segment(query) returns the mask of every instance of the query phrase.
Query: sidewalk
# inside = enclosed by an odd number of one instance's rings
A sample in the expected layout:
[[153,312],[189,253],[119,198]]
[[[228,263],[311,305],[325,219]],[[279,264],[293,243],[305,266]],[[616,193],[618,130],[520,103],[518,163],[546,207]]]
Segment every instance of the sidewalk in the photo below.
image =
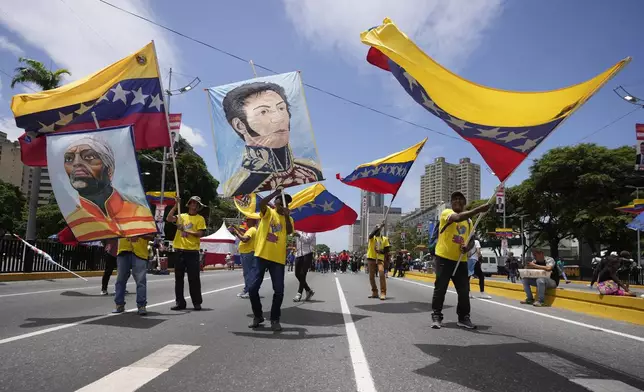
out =
[[[559,289],[571,289],[583,291],[590,292],[598,293],[597,284],[596,284],[591,288],[588,281],[582,281],[570,280],[571,284],[566,284],[564,280],[562,279],[558,288]],[[486,281],[495,281],[511,283],[505,276],[495,275],[494,276],[485,278]],[[638,285],[630,285],[630,289],[635,293],[639,295],[644,294],[644,286]],[[518,280],[516,284],[520,284],[520,280]]]

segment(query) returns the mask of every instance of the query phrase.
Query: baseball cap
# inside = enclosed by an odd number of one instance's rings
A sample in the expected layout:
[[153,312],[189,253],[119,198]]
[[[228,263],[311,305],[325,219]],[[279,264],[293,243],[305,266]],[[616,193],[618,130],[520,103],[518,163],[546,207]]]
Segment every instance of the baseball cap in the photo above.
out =
[[452,200],[456,197],[461,197],[467,201],[465,196],[462,192],[458,191],[452,192],[450,200]]

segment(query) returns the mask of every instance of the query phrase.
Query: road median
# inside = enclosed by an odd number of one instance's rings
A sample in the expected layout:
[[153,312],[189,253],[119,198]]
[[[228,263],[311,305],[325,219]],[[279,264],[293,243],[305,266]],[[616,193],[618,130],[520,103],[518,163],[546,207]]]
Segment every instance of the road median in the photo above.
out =
[[[546,303],[551,306],[604,318],[628,322],[644,326],[644,299],[639,298],[616,296],[604,296],[597,293],[586,292],[565,288],[567,289],[548,289],[546,293]],[[485,287],[487,293],[517,300],[525,300],[525,295],[522,285],[505,282],[486,280]],[[433,283],[436,275],[417,272],[406,272],[405,277],[409,279]],[[473,280],[471,284],[471,292],[478,292],[478,280]],[[532,292],[536,295],[535,287]]]

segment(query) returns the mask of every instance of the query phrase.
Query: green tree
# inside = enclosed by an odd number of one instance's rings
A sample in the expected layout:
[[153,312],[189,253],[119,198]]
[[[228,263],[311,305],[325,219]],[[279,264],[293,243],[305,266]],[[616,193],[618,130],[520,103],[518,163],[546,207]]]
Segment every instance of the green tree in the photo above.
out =
[[324,244],[317,244],[315,250],[316,248],[316,252],[318,255],[324,252],[328,254],[330,254],[330,249],[328,245]]
[[19,231],[22,215],[25,205],[25,200],[19,188],[8,183],[6,183],[0,180],[0,237],[1,239],[5,232],[15,232]]
[[[67,69],[59,69],[55,71],[51,71],[42,63],[38,61],[26,58],[20,57],[18,63],[23,64],[15,69],[15,73],[10,85],[12,89],[18,84],[34,84],[38,86],[43,90],[49,90],[57,88],[60,84],[64,75],[72,75]],[[32,185],[30,191],[31,192],[28,211],[28,219],[26,237],[27,241],[36,239],[36,210],[38,207],[38,200],[41,172],[41,167],[35,167],[32,172]]]
[[39,206],[37,212],[38,227],[37,236],[38,239],[45,239],[54,234],[58,233],[65,227],[66,223],[53,194],[52,194],[49,199],[47,204]]
[[[420,253],[415,250],[416,245],[428,245],[424,242],[428,241],[427,235],[421,236],[419,235],[416,227],[412,227],[404,226],[397,222],[389,236],[389,240],[393,251],[403,250],[403,249],[407,250],[415,257]],[[405,234],[405,238],[403,242],[402,232]]]

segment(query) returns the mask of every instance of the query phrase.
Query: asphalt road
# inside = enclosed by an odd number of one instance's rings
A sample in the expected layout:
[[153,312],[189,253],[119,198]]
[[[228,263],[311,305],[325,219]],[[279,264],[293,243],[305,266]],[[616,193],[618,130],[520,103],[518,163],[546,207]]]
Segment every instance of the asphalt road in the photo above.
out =
[[[369,287],[366,274],[309,274],[309,281],[316,293],[311,303],[292,303],[297,281],[292,274],[287,275],[281,334],[266,329],[248,330],[251,311],[249,301],[235,297],[243,282],[240,271],[202,273],[203,311],[170,311],[173,300],[173,276],[148,276],[148,317],[140,317],[133,313],[112,316],[113,297],[99,296],[100,279],[27,282],[0,283],[0,391],[134,391],[224,391],[560,391],[644,391],[644,327],[597,318],[558,309],[526,307],[502,298],[472,300],[472,320],[480,326],[475,332],[456,328],[456,295],[449,292],[445,304],[445,327],[440,330],[429,329],[432,284],[389,278],[389,300],[368,299]],[[262,286],[264,309],[269,311],[272,292],[269,279]],[[135,309],[134,294],[126,296],[128,309]],[[135,292],[132,282],[127,289]]]

